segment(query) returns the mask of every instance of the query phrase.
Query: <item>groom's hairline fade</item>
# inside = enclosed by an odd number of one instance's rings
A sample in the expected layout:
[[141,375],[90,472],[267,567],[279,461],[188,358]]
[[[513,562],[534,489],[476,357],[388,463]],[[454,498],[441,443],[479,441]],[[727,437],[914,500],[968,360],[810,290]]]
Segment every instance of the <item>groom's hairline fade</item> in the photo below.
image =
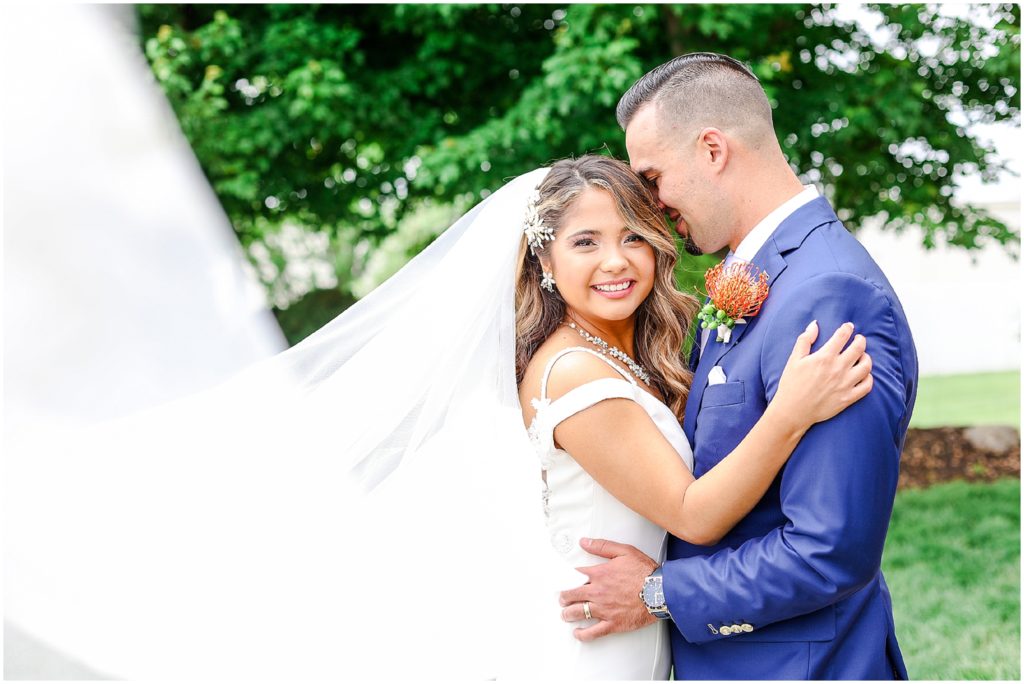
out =
[[769,133],[774,137],[770,104],[757,76],[743,63],[729,56],[711,52],[697,52],[680,55],[648,72],[634,83],[621,97],[616,108],[616,118],[623,131],[642,107],[650,103],[657,104],[659,124],[667,118],[675,122],[691,123],[697,110],[708,116],[700,125],[760,130],[761,135]]

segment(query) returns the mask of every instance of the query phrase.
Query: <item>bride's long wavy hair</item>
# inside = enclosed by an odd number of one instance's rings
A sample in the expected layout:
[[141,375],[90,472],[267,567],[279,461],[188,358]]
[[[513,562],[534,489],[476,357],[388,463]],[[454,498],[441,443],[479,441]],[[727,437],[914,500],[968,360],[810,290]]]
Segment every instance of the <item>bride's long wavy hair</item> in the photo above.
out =
[[[594,188],[605,190],[610,194],[626,224],[649,243],[655,252],[655,273],[653,289],[636,311],[634,346],[636,360],[648,370],[652,382],[662,393],[668,406],[681,420],[693,375],[682,352],[687,331],[699,308],[698,299],[675,289],[674,268],[678,258],[675,243],[649,189],[623,162],[605,156],[587,155],[576,159],[567,159],[556,162],[538,188],[538,214],[545,225],[554,227],[557,234],[567,213],[585,189]],[[522,382],[525,371],[536,350],[565,320],[566,303],[558,292],[550,293],[541,289],[542,268],[538,256],[532,253],[524,236],[520,245],[516,283],[516,363],[517,381]],[[549,242],[537,253],[546,256]]]

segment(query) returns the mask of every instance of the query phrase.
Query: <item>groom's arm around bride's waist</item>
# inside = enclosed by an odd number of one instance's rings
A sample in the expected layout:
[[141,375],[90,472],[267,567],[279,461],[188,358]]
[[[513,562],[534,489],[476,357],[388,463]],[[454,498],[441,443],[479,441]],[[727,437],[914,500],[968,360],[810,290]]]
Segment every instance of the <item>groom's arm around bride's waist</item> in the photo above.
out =
[[781,622],[808,614],[793,640],[815,640],[806,631],[835,629],[834,619],[810,615],[851,595],[876,579],[899,474],[899,454],[908,419],[908,396],[916,379],[916,361],[903,351],[910,343],[903,316],[885,290],[858,276],[832,272],[812,278],[774,303],[774,314],[766,318],[760,364],[767,399],[772,398],[789,354],[788,343],[805,328],[808,320],[817,319],[823,332],[833,330],[848,320],[867,338],[873,365],[874,387],[870,393],[831,420],[815,425],[807,432],[780,476],[780,507],[784,525],[716,553],[666,561],[664,568],[665,599],[675,622],[686,639],[695,644],[729,637],[733,629],[720,630],[738,621],[753,628],[750,638],[760,629],[772,626],[780,640],[788,630]]

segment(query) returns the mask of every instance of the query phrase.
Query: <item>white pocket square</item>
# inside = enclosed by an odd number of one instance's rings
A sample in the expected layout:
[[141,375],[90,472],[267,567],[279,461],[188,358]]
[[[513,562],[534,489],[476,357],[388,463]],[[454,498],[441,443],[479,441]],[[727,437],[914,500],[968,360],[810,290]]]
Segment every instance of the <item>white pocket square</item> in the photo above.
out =
[[713,385],[722,384],[727,382],[727,377],[721,366],[714,366],[709,373],[708,378],[708,386]]

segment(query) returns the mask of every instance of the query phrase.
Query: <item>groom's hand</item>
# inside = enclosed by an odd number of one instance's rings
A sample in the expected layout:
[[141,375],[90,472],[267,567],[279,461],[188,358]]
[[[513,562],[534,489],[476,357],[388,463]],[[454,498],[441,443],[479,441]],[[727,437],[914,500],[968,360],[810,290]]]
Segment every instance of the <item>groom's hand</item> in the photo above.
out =
[[562,616],[566,622],[575,622],[585,619],[584,603],[589,602],[590,614],[599,621],[590,627],[574,629],[574,636],[581,641],[590,641],[614,633],[632,631],[656,621],[649,613],[639,597],[645,579],[659,564],[632,546],[604,540],[583,538],[580,542],[581,547],[591,554],[609,559],[606,563],[577,569],[589,578],[588,584],[560,593],[560,603],[563,607]]

